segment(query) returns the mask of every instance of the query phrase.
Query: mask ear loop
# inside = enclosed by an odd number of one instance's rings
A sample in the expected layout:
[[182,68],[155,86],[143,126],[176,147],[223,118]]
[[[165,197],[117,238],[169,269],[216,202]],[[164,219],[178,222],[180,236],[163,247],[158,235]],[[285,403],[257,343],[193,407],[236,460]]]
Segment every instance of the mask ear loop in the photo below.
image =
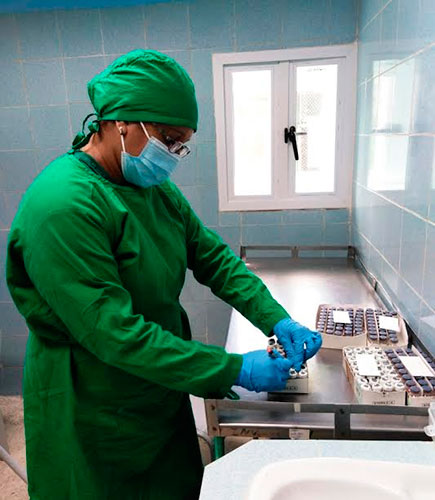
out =
[[143,123],[144,122],[140,122],[140,124],[144,132],[148,139],[149,140],[150,140],[150,136],[146,128]]

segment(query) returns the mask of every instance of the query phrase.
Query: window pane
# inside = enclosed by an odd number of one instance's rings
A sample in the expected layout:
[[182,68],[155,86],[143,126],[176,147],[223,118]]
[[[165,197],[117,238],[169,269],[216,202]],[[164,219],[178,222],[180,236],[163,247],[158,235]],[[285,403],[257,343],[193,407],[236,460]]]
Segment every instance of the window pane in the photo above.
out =
[[296,79],[297,104],[296,117],[296,128],[297,138],[299,153],[299,159],[296,163],[296,172],[295,189],[297,193],[334,192],[335,176],[336,117],[337,99],[337,65],[329,65],[297,66]]
[[254,71],[232,72],[234,147],[234,191],[236,196],[257,195],[270,195],[272,186],[271,175],[271,70],[258,70]]

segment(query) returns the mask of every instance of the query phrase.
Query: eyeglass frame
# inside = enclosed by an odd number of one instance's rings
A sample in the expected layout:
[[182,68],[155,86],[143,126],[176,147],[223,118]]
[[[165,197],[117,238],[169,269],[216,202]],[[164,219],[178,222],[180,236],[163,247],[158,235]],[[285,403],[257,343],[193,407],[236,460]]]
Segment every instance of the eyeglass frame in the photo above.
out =
[[[165,144],[171,153],[176,154],[180,156],[180,158],[184,158],[191,153],[191,149],[187,145],[168,136],[166,134],[162,128],[161,128],[160,124],[151,122],[151,125],[153,125],[165,140]],[[169,145],[166,143],[172,143]]]

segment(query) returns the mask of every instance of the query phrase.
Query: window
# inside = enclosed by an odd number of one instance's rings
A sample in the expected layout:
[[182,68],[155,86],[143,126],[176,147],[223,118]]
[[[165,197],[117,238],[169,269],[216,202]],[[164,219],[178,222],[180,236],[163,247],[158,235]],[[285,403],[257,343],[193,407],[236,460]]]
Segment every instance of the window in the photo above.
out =
[[222,54],[213,54],[213,62],[219,192],[219,208],[224,211],[239,210],[269,210],[299,208],[331,208],[348,207],[350,202],[355,113],[355,45]]

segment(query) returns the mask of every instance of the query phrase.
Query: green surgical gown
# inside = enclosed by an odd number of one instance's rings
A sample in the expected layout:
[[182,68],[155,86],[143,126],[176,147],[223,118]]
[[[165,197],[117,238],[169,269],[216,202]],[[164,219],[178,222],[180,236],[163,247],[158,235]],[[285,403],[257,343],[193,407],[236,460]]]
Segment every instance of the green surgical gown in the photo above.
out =
[[223,348],[192,341],[188,318],[179,301],[187,267],[199,282],[209,287],[215,295],[233,306],[266,334],[288,313],[272,298],[262,281],[249,271],[217,234],[203,225],[177,187],[171,182],[145,189],[111,182],[89,155],[80,152],[63,155],[44,169],[25,194],[11,229],[8,247],[7,280],[14,301],[29,327],[23,386],[29,491],[31,500],[174,499],[197,499],[202,475],[202,466],[188,393],[203,397],[224,397],[234,382],[241,367],[242,356],[227,353]]

